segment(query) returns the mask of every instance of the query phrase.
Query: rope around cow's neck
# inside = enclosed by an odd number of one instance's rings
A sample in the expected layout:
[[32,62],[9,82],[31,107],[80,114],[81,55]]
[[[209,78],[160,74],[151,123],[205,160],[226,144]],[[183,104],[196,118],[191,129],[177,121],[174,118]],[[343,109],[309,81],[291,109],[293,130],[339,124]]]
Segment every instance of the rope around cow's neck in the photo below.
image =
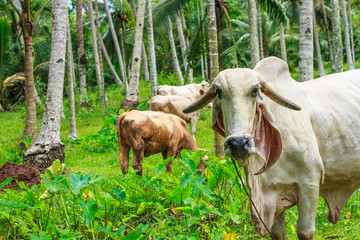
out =
[[274,240],[276,240],[275,236],[273,235],[264,222],[260,215],[258,210],[255,205],[249,193],[246,188],[242,178],[236,164],[235,160],[231,158],[232,161],[235,167],[236,172],[246,193],[250,201],[256,212],[258,216],[258,217],[263,225],[270,235],[270,237]]

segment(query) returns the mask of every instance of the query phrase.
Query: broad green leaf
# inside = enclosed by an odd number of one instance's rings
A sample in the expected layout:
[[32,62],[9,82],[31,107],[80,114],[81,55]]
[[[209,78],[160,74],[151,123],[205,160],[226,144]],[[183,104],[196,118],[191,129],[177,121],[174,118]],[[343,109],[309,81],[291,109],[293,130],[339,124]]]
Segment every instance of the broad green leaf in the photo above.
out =
[[140,230],[136,230],[136,231],[131,232],[126,235],[120,239],[127,240],[136,240],[140,238],[142,233],[141,232]]
[[4,207],[13,208],[19,208],[30,209],[34,209],[36,208],[29,205],[23,203],[11,201],[0,199],[0,205]]
[[113,190],[113,194],[114,194],[119,198],[116,198],[116,199],[118,202],[120,198],[121,202],[125,202],[126,200],[126,195],[125,191],[121,191],[117,189],[114,188]]
[[180,180],[180,184],[181,188],[185,188],[185,187],[188,183],[194,174],[192,173],[193,174],[189,174],[189,172],[185,172],[183,176],[182,176]]
[[64,176],[60,175],[55,175],[53,176],[53,180],[49,179],[46,175],[40,174],[43,179],[43,183],[50,191],[51,192],[67,191],[68,189],[68,184],[67,180]]
[[39,235],[30,233],[29,234],[31,240],[52,240],[51,234],[50,236],[48,233],[44,232],[40,232],[40,234]]
[[143,213],[146,209],[147,208],[152,205],[152,202],[142,202],[141,204],[140,202],[137,212],[138,216],[139,215]]
[[70,182],[72,187],[72,191],[74,194],[78,194],[80,193],[80,189],[89,185],[90,183],[91,178],[91,174],[73,173],[74,174],[70,174]]
[[158,165],[155,167],[155,171],[157,175],[158,174],[166,170],[166,165],[171,161],[175,158],[174,157],[170,157],[164,160]]
[[201,192],[211,200],[215,200],[214,199],[216,195],[205,185],[201,182],[200,182],[199,178],[195,178],[193,182],[192,182],[199,191]]
[[4,181],[1,183],[0,184],[0,188],[4,187],[5,186],[10,183],[13,179],[14,178],[10,177],[8,178]]
[[58,160],[54,161],[50,167],[45,170],[45,175],[50,178],[59,173],[63,173],[62,172],[65,166],[65,164],[63,164],[59,161],[61,160]]
[[116,231],[116,232],[111,229],[106,228],[101,226],[97,226],[97,230],[98,229],[103,232],[111,236],[116,237],[121,237],[123,232],[125,231],[125,229],[119,230]]
[[86,216],[90,221],[94,218],[98,210],[98,207],[94,200],[90,199],[87,199],[86,202],[78,196],[79,204],[82,210]]

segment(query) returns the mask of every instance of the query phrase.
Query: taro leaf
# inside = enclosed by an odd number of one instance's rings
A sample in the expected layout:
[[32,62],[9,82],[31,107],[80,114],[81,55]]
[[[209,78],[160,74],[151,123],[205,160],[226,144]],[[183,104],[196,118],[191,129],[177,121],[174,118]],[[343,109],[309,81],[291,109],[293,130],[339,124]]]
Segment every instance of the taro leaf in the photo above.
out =
[[125,191],[121,191],[117,189],[114,188],[113,191],[113,195],[114,193],[117,197],[116,200],[120,202],[119,200],[120,198],[121,202],[125,202],[126,200],[126,195]]
[[86,202],[78,196],[79,204],[81,208],[85,215],[86,215],[87,219],[91,221],[95,216],[98,210],[98,207],[94,200],[90,199],[87,199]]
[[97,174],[92,174],[90,180],[90,184],[93,184],[103,179],[103,177],[99,176],[95,175]]
[[146,209],[147,208],[152,205],[152,202],[141,202],[138,208],[137,213],[139,215],[145,211]]
[[97,226],[98,229],[106,234],[107,234],[113,237],[121,237],[122,235],[125,231],[125,227],[123,227],[117,230],[116,232],[112,230],[101,226]]
[[195,162],[189,158],[187,158],[186,160],[185,158],[184,164],[185,162],[185,166],[187,166],[192,173],[196,172],[197,171]]
[[90,183],[91,178],[91,174],[73,173],[75,174],[70,174],[70,181],[72,188],[72,192],[75,194],[79,194],[81,189],[84,187],[88,186]]
[[50,167],[45,170],[45,175],[49,177],[49,178],[54,176],[55,175],[59,173],[63,173],[62,172],[65,166],[65,164],[63,164],[59,161],[61,160],[57,160],[55,161],[54,161]]
[[215,196],[215,194],[205,185],[201,182],[201,178],[200,177],[198,178],[194,178],[192,182],[199,191],[201,192],[211,200],[214,200]]
[[23,203],[11,201],[5,200],[0,199],[0,205],[5,207],[12,208],[19,208],[30,209],[34,209],[36,208],[29,205]]
[[194,174],[190,174],[187,172],[186,171],[182,177],[181,176],[180,182],[180,186],[181,188],[185,188],[185,187],[188,183]]
[[168,164],[172,159],[173,161],[174,157],[170,157],[166,159],[161,162],[160,164],[155,167],[156,174],[158,174],[164,171],[165,171],[166,167],[165,169],[166,164]]
[[191,159],[196,163],[194,164],[199,164],[201,160],[205,155],[206,153],[204,151],[200,150],[197,151],[191,154]]
[[136,231],[131,232],[126,235],[120,239],[124,240],[135,240],[140,238],[142,233],[141,232],[140,230],[136,230]]
[[185,187],[187,188],[182,188],[179,186],[178,186],[173,189],[173,197],[174,203],[178,204],[182,201],[184,201],[191,195],[193,188],[189,186]]
[[68,189],[68,184],[67,179],[63,176],[59,175],[55,175],[53,176],[53,180],[49,179],[46,175],[40,174],[43,179],[43,182],[46,187],[52,192],[67,191]]
[[33,240],[52,240],[51,234],[50,236],[47,232],[40,232],[40,234],[39,235],[35,234],[33,234],[29,233],[30,239]]
[[8,178],[4,181],[1,183],[0,184],[0,188],[4,187],[5,186],[10,183],[13,179],[14,178],[10,177]]
[[159,203],[155,203],[155,207],[163,214],[167,217],[168,216],[168,212],[164,207],[164,206]]

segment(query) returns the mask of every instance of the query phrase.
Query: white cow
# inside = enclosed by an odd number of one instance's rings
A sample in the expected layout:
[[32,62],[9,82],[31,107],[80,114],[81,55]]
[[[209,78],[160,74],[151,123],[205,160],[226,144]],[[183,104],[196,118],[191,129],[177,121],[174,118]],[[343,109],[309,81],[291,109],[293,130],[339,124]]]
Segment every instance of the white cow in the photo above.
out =
[[[286,239],[286,224],[284,220],[284,210],[298,204],[297,234],[299,239],[314,239],[315,222],[318,199],[320,195],[326,200],[329,210],[326,218],[334,224],[339,220],[341,209],[348,199],[360,185],[360,70],[351,71],[329,75],[299,84],[291,78],[287,64],[278,58],[270,57],[259,62],[254,69],[231,69],[223,71],[217,76],[208,92],[203,95],[198,101],[186,108],[184,112],[196,111],[215,98],[213,109],[213,129],[225,137],[224,145],[226,154],[244,167],[251,196],[264,222],[277,239]],[[263,236],[268,234],[251,205],[252,221],[257,231]],[[294,100],[298,105],[286,99]]]
[[193,95],[198,95],[200,90],[201,91],[206,92],[210,87],[209,83],[202,81],[201,83],[197,84],[189,84],[182,86],[178,86],[160,85],[157,89],[157,95],[164,95],[162,96],[169,95],[190,95],[195,96]]

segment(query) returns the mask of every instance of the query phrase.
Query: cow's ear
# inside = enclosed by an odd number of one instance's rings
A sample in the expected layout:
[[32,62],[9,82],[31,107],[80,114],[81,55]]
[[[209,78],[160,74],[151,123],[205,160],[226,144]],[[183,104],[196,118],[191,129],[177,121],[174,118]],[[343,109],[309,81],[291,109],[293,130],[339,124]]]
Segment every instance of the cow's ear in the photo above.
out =
[[225,129],[223,119],[222,109],[221,108],[217,102],[217,100],[215,99],[213,104],[212,123],[212,129],[219,134],[224,137],[225,137]]
[[254,175],[256,175],[264,172],[272,166],[279,158],[281,154],[282,148],[281,134],[275,121],[272,114],[264,104],[260,104],[257,109],[258,122],[254,137],[255,145],[256,152],[262,157],[265,162],[264,166]]

